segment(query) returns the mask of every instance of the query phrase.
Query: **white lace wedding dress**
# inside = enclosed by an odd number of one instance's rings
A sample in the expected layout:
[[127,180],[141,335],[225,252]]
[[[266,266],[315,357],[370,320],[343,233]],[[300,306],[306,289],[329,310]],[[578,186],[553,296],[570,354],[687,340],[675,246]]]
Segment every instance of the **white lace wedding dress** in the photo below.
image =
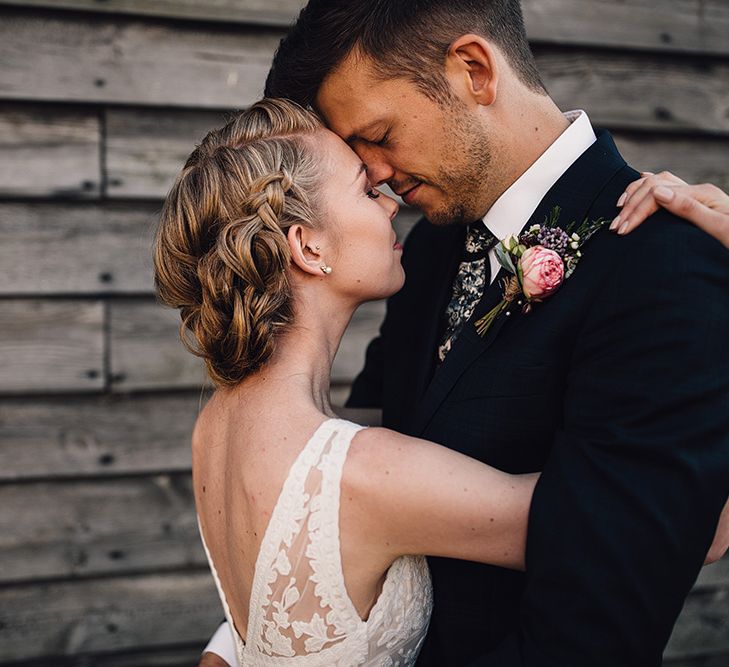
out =
[[209,551],[203,543],[229,625],[233,632],[239,666],[326,667],[382,666],[403,667],[414,665],[426,633],[432,607],[432,586],[424,557],[400,557],[388,570],[381,593],[366,622],[360,618],[345,588],[340,551],[339,522],[340,481],[345,460],[352,439],[362,427],[344,420],[330,419],[322,423],[292,465],[271,517],[257,558],[250,602],[246,643],[235,631],[229,608]]

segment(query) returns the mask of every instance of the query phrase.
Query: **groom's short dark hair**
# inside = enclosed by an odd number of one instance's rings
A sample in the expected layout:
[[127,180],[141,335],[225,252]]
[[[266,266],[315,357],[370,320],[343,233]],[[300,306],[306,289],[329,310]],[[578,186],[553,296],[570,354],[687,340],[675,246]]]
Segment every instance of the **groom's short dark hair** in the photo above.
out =
[[429,97],[437,101],[450,100],[451,93],[444,74],[445,57],[452,42],[463,34],[475,33],[494,43],[498,47],[524,84],[537,92],[545,92],[527,38],[519,0],[310,0],[289,33],[280,44],[266,82],[265,95],[271,97],[286,97],[306,106],[312,106],[324,79],[355,49],[372,60],[376,74],[385,79],[403,77],[411,80]]

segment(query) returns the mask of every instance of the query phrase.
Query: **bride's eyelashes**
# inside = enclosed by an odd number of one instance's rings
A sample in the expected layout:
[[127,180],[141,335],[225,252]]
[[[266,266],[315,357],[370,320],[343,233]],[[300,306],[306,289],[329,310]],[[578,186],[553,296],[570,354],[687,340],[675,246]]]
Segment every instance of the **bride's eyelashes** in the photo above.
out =
[[366,196],[370,198],[371,199],[375,200],[379,198],[381,193],[377,190],[373,188],[368,188],[366,191]]

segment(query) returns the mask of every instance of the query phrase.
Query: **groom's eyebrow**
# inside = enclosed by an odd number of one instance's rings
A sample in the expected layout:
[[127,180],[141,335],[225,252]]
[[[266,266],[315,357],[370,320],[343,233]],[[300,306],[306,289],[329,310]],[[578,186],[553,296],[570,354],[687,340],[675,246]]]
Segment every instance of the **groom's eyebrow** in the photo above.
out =
[[353,182],[356,183],[360,178],[363,172],[366,172],[367,168],[366,164],[365,163],[361,163],[356,176]]
[[363,135],[382,122],[382,121],[378,119],[362,127],[357,129],[347,137],[346,142],[348,144],[358,139],[363,138],[362,134]]

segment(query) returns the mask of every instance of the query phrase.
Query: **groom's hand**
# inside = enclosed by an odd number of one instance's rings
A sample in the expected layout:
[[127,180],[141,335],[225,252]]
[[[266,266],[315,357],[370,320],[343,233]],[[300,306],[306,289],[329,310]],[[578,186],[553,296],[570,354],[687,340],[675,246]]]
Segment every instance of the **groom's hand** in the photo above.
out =
[[231,667],[228,663],[215,653],[209,652],[205,652],[202,656],[198,667]]
[[706,559],[705,564],[710,564],[719,560],[725,555],[729,546],[729,501],[727,501],[720,518],[715,537]]

